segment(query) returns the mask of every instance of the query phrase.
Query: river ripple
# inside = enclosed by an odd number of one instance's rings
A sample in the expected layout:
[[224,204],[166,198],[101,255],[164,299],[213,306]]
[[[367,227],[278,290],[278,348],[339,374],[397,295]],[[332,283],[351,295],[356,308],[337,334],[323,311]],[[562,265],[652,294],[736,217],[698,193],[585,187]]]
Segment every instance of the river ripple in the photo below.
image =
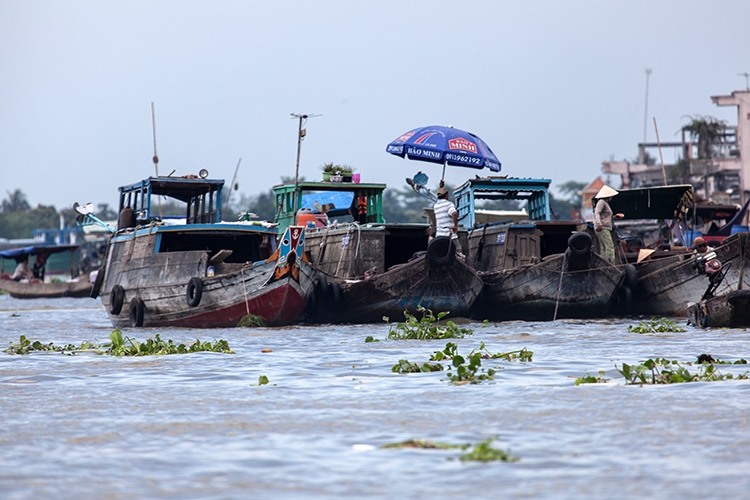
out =
[[[691,362],[702,352],[727,360],[750,357],[750,333],[736,329],[703,330],[687,327],[688,332],[642,335],[626,332],[637,320],[531,322],[467,323],[475,334],[456,341],[463,355],[483,342],[492,353],[527,348],[535,352],[531,363],[484,361],[499,368],[494,381],[464,386],[448,385],[445,372],[399,375],[390,370],[400,358],[422,363],[446,341],[387,341],[364,343],[366,336],[386,339],[386,324],[215,330],[165,329],[124,330],[124,334],[142,340],[157,333],[177,342],[226,339],[236,355],[209,353],[139,358],[39,353],[23,356],[0,353],[0,493],[2,499],[174,499],[419,498],[452,496],[482,498],[630,498],[636,495],[666,498],[744,496],[750,484],[750,431],[750,381],[729,381],[649,387],[625,386],[614,366],[657,356]],[[20,335],[56,345],[107,340],[112,328],[98,300],[72,299],[20,301],[0,295],[0,345],[17,342]],[[381,445],[412,439],[472,444],[497,435],[496,447],[508,449],[518,462],[460,462],[460,450],[382,449]],[[611,383],[574,386],[574,378],[604,370]],[[747,366],[718,366],[723,373],[744,373]],[[257,386],[261,374],[270,378],[268,386]]]

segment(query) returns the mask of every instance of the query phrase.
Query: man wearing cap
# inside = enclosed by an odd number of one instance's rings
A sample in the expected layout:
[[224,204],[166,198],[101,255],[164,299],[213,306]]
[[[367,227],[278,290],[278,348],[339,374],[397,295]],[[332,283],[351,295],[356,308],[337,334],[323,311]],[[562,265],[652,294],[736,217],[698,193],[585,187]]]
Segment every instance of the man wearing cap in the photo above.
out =
[[438,199],[433,207],[436,223],[436,237],[445,236],[450,236],[458,251],[462,250],[457,236],[458,224],[458,218],[457,211],[454,204],[448,198],[448,191],[442,184],[436,192]]
[[707,242],[701,237],[695,237],[693,244],[693,253],[698,254],[704,254],[710,251],[714,251],[714,248],[708,246]]
[[[598,234],[601,255],[612,263],[615,263],[615,250],[612,232],[613,226],[612,220],[613,214],[609,204],[612,198],[619,192],[605,184],[596,195],[597,200],[594,211],[594,226],[595,230]],[[619,213],[614,215],[615,218],[622,218],[623,214]]]

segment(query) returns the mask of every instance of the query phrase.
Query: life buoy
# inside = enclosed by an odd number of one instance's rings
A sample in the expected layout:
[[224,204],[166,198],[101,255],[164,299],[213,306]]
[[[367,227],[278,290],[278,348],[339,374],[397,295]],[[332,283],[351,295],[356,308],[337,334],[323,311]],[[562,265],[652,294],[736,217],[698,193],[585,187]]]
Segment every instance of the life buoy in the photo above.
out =
[[455,259],[456,247],[452,242],[451,238],[446,236],[440,236],[432,239],[427,248],[426,257],[428,264],[432,267],[446,267],[451,265]]
[[592,243],[592,238],[587,232],[580,231],[571,235],[568,240],[568,246],[572,254],[578,256],[586,255],[591,251]]
[[140,298],[133,298],[130,303],[130,309],[129,314],[131,327],[142,327],[144,319],[144,310],[145,308],[143,302]]
[[110,313],[113,315],[119,315],[122,309],[124,298],[124,291],[123,287],[119,285],[115,285],[112,289],[110,295]]
[[195,307],[199,305],[202,297],[202,288],[203,284],[200,278],[195,277],[191,278],[186,288],[186,296],[187,304],[191,307]]

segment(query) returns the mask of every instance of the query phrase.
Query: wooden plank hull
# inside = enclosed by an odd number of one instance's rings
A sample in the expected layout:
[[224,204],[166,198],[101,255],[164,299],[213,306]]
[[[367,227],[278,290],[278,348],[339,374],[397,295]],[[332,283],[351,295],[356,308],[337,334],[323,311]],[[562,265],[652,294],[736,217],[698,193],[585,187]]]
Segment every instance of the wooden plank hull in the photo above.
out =
[[[673,262],[661,262],[657,259],[638,267],[638,284],[634,293],[634,310],[635,314],[685,317],[690,303],[700,302],[710,283],[707,275],[699,272],[693,255],[686,255],[681,258],[677,257]],[[726,238],[715,251],[726,272],[724,279],[714,292],[715,296],[723,295],[739,288],[750,288],[750,235],[746,233],[739,233]]]
[[[317,276],[304,260],[302,238],[298,241],[289,238],[290,227],[285,234],[279,249],[265,260],[253,262],[222,263],[211,264],[210,255],[216,251],[189,250],[155,253],[159,240],[159,230],[146,229],[116,236],[111,240],[100,297],[113,325],[119,328],[131,326],[158,327],[170,326],[204,328],[235,327],[246,314],[258,316],[269,326],[282,326],[295,323],[305,309],[316,285]],[[241,233],[217,232],[207,235],[195,231],[183,230],[178,237],[192,241],[212,241],[229,236],[224,243],[235,242],[237,251],[249,246],[254,236]],[[215,266],[215,275],[207,271]],[[302,228],[298,228],[297,234],[303,233]]]
[[723,327],[728,328],[737,328],[750,327],[750,290],[738,290],[719,296],[704,300],[696,304],[689,304],[688,309],[688,323],[701,328]]
[[49,298],[56,298],[69,297],[78,298],[89,297],[92,288],[92,284],[89,280],[89,275],[87,274],[79,277],[78,281],[64,282],[52,282],[44,283],[40,281],[24,282],[18,282],[11,280],[0,280],[0,290],[8,292],[13,298],[24,299]]
[[295,323],[307,305],[307,298],[314,288],[313,276],[307,265],[300,274],[299,282],[289,278],[263,286],[274,271],[275,264],[269,263],[242,272],[211,278],[204,278],[201,301],[195,308],[188,305],[187,298],[188,278],[179,283],[144,285],[129,287],[126,281],[122,311],[116,315],[111,313],[111,294],[104,293],[101,298],[114,326],[119,328],[131,326],[130,310],[129,306],[134,299],[140,299],[144,303],[143,327],[162,327],[167,326],[205,328],[235,327],[246,313],[261,317],[268,326],[282,326]]
[[607,316],[610,312],[617,299],[617,293],[624,278],[624,269],[620,266],[613,266],[607,261],[596,254],[592,254],[589,268],[581,270],[561,273],[563,254],[548,257],[543,262],[519,268],[484,274],[484,288],[472,316],[478,319],[542,321],[553,320],[557,307],[557,318],[595,318]]
[[404,321],[404,310],[415,316],[422,317],[418,310],[419,305],[431,310],[436,314],[440,312],[450,312],[450,318],[466,317],[481,291],[483,283],[480,277],[462,261],[457,260],[449,266],[440,268],[431,268],[425,254],[407,263],[395,267],[384,273],[363,280],[338,280],[331,283],[329,287],[339,287],[340,291],[334,292],[330,290],[321,294],[315,316],[310,318],[310,322],[331,323],[375,323],[384,321],[384,316],[393,321]]

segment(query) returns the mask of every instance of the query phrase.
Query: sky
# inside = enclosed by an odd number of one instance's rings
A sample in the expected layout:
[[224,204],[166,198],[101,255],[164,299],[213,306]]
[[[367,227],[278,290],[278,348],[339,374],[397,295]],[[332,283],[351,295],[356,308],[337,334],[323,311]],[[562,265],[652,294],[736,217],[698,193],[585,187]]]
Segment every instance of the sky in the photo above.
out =
[[[299,121],[292,114],[318,115],[305,121],[306,136],[301,144],[299,171],[306,179],[321,179],[320,165],[329,162],[354,166],[364,182],[379,182],[402,190],[406,179],[423,170],[430,178],[429,187],[436,188],[443,167],[386,154],[385,145],[406,131],[426,125],[451,125],[482,137],[501,161],[504,176],[551,178],[553,186],[572,180],[586,183],[601,174],[601,161],[635,159],[639,141],[656,141],[654,118],[661,142],[678,141],[680,128],[694,116],[712,116],[736,125],[736,108],[717,108],[709,97],[746,89],[750,67],[750,3],[746,0],[511,1],[499,0],[259,1],[157,1],[0,0],[0,200],[19,188],[31,204],[69,208],[74,202],[117,205],[118,188],[154,175],[154,127],[159,174],[188,175],[207,168],[210,178],[231,181],[237,171],[238,194],[257,195],[295,173]],[[448,166],[445,182],[454,186],[485,171]]]

